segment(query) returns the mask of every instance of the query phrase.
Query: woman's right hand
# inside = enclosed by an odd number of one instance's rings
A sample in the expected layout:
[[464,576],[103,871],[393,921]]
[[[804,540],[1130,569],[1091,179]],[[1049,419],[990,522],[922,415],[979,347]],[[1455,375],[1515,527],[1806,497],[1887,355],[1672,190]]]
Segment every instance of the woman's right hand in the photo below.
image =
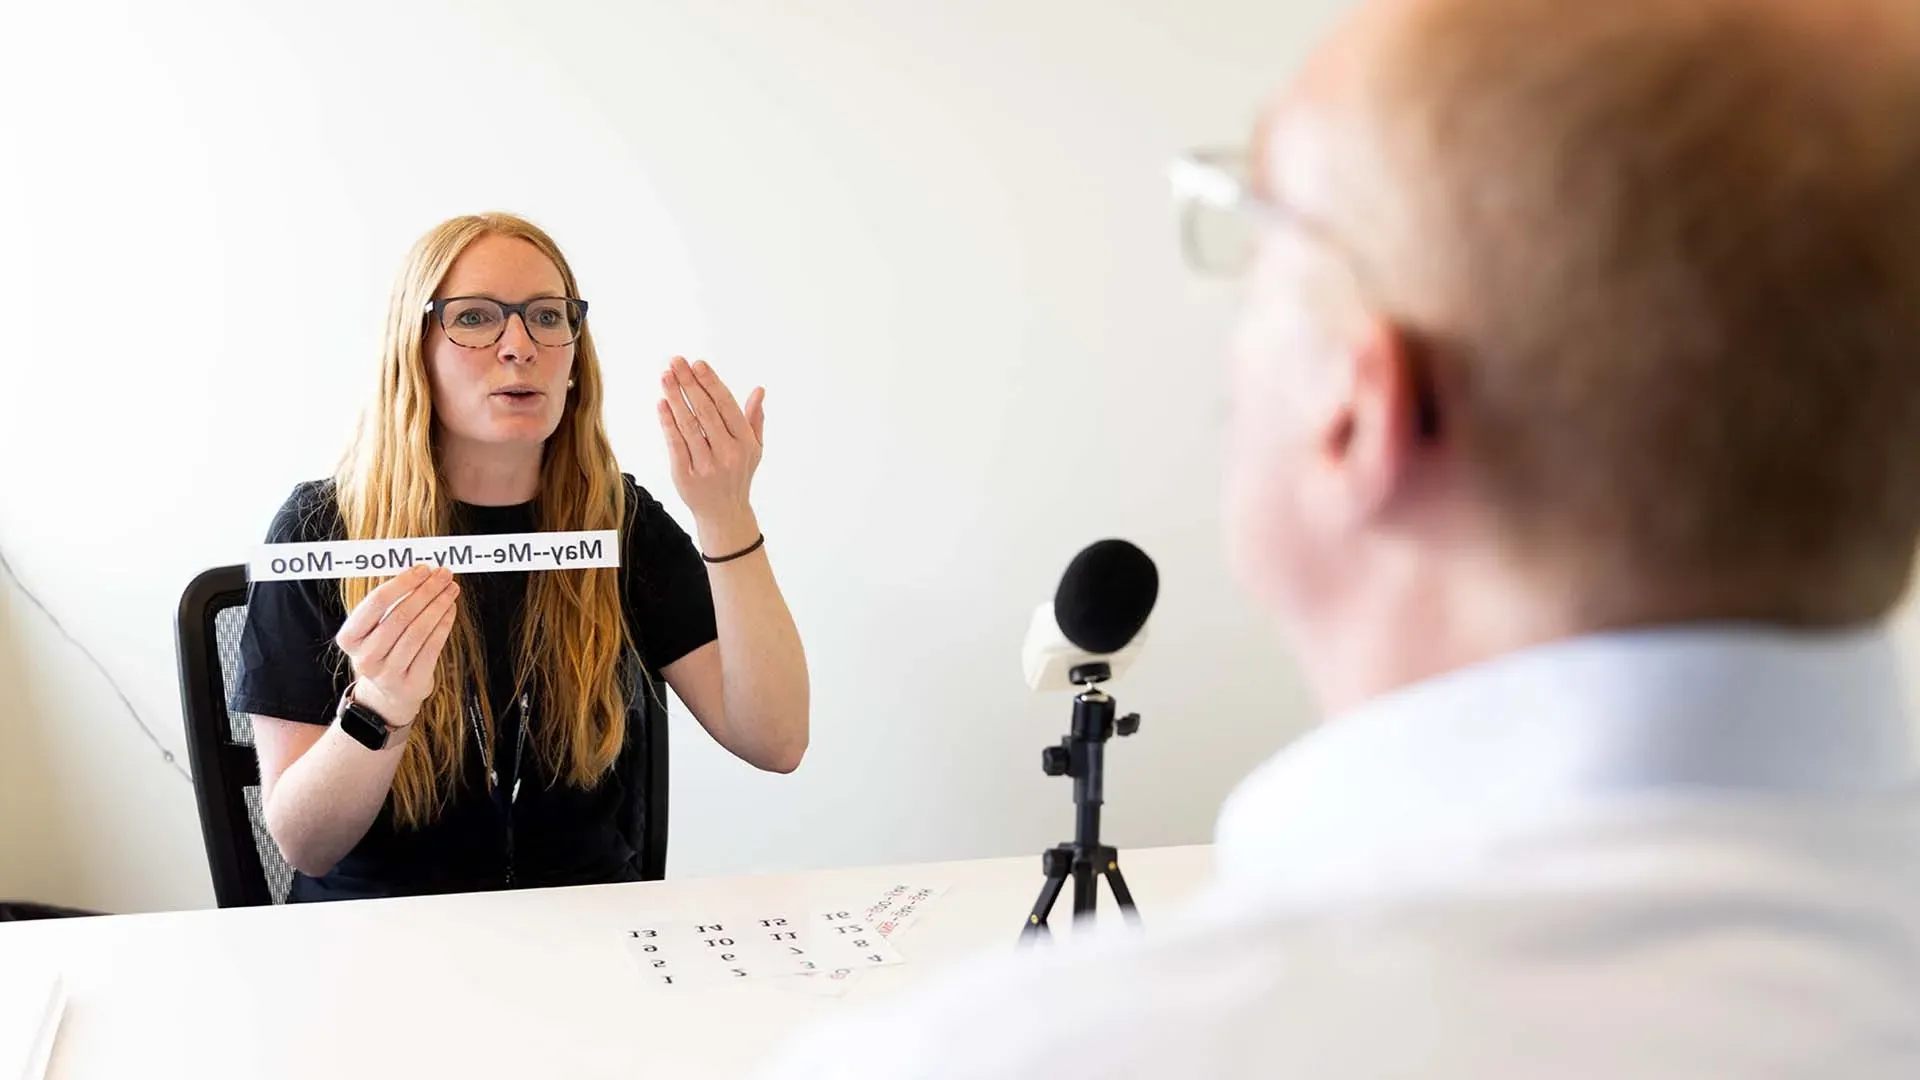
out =
[[349,659],[356,679],[352,689],[355,700],[374,710],[392,726],[410,725],[433,688],[437,662],[454,626],[459,589],[450,570],[418,565],[378,586],[354,607],[336,636],[336,644]]

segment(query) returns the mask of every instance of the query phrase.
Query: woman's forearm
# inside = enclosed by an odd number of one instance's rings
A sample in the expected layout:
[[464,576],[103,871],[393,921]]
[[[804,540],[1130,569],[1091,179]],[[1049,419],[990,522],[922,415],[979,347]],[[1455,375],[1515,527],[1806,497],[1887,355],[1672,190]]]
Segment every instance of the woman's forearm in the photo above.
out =
[[[797,627],[776,581],[767,551],[763,548],[748,556],[708,567],[718,629],[726,726],[737,753],[763,768],[787,773],[798,766],[809,742],[810,689],[807,666]],[[723,527],[700,529],[703,550],[729,553],[749,546],[760,533],[750,519]]]
[[394,728],[382,750],[371,750],[331,724],[316,738],[311,727],[297,733],[283,720],[257,728],[256,749],[261,762],[262,795],[267,827],[291,864],[309,874],[328,872],[365,835],[387,797],[412,726],[432,688],[437,662],[454,624],[460,590],[449,568],[428,569],[423,563],[378,585],[354,606],[334,638],[354,670],[353,698]]
[[364,836],[376,818],[387,797],[410,731],[396,732],[387,748],[374,752],[331,724],[324,733],[279,774],[264,795],[263,822],[289,864],[312,877],[329,872]]

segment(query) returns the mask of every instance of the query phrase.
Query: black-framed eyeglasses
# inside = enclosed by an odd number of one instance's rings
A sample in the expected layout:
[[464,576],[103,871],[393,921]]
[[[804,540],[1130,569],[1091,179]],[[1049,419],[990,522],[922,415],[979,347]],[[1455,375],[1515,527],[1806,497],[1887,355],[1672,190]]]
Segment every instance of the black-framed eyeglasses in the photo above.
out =
[[579,338],[589,306],[585,300],[568,297],[539,297],[517,304],[508,304],[488,297],[466,296],[429,300],[425,306],[426,313],[437,318],[448,339],[463,347],[482,348],[492,346],[503,336],[509,318],[518,314],[531,340],[542,346],[557,347],[571,344]]

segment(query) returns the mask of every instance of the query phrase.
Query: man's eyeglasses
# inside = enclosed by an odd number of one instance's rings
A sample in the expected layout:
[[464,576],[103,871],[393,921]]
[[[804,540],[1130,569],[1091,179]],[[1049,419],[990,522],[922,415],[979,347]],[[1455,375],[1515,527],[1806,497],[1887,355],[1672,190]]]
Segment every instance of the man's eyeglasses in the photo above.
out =
[[1180,210],[1180,235],[1184,257],[1195,271],[1211,276],[1234,277],[1247,270],[1257,255],[1262,231],[1290,216],[1281,208],[1253,192],[1249,179],[1249,164],[1245,155],[1232,150],[1207,149],[1190,151],[1169,165],[1169,179]]
[[1185,258],[1194,270],[1212,276],[1228,277],[1243,274],[1257,258],[1263,234],[1276,227],[1288,229],[1323,245],[1339,257],[1364,297],[1377,297],[1372,274],[1353,248],[1321,222],[1253,189],[1247,155],[1237,150],[1201,149],[1184,154],[1169,166],[1169,179],[1180,206],[1182,247]]
[[509,317],[519,315],[528,335],[539,345],[553,347],[569,345],[578,339],[584,324],[588,305],[584,300],[566,297],[545,297],[532,299],[519,304],[506,304],[487,297],[454,297],[428,301],[424,311],[437,318],[448,339],[458,345],[470,348],[490,347],[503,336]]

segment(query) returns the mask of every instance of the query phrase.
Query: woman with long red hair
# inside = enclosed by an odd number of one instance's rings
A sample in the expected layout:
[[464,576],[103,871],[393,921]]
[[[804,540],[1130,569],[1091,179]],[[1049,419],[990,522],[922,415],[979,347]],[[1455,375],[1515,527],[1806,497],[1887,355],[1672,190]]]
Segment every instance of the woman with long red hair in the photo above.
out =
[[784,772],[797,768],[808,742],[808,673],[798,633],[774,577],[749,496],[764,431],[761,390],[739,403],[708,365],[673,358],[657,408],[677,490],[695,521],[691,537],[616,461],[602,421],[604,382],[575,277],[554,241],[531,222],[496,213],[447,220],[417,241],[394,288],[375,398],[335,476],[298,485],[268,529],[271,542],[618,529],[622,547],[619,567],[461,574],[416,567],[391,578],[256,583],[252,591],[231,708],[253,716],[265,827],[295,872],[288,900],[332,899],[631,880],[638,872],[618,822],[636,793],[614,767],[629,733],[629,704],[665,680],[717,742],[757,768]]

